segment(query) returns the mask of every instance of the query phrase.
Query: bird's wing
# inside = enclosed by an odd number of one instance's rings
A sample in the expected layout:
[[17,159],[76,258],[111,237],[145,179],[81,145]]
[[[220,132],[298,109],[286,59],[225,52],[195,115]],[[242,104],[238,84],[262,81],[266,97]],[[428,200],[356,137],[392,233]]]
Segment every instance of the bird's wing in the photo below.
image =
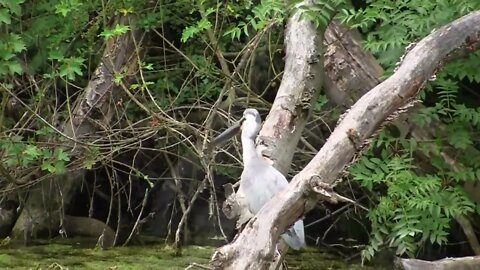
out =
[[[294,225],[285,232],[282,237],[289,246],[293,249],[298,250],[306,246],[305,241],[303,220],[297,220]],[[288,182],[284,176],[279,171],[272,167],[269,167],[273,170],[269,170],[269,180],[267,184],[273,192],[272,198],[276,193],[280,192],[288,186]]]
[[[282,173],[281,173],[273,167],[269,165],[259,163],[244,170],[241,177],[242,179],[239,190],[246,198],[250,211],[255,214],[272,198],[279,192],[280,192],[288,186],[288,182]],[[294,225],[281,236],[290,247],[297,250],[305,246],[304,228],[302,220],[298,220]]]
[[250,211],[255,214],[274,196],[288,186],[288,182],[284,176],[278,170],[267,164],[263,164],[259,163],[243,171],[241,178],[240,188],[246,197],[249,205]]

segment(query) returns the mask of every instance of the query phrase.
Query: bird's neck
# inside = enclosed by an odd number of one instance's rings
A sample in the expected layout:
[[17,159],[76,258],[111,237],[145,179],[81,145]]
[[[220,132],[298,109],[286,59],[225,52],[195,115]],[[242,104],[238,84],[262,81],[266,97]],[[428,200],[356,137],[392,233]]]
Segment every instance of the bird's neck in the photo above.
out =
[[250,161],[256,162],[254,161],[258,156],[256,150],[255,143],[254,139],[250,137],[246,136],[242,136],[241,138],[243,151],[243,158],[244,166],[247,166],[247,163],[252,162]]

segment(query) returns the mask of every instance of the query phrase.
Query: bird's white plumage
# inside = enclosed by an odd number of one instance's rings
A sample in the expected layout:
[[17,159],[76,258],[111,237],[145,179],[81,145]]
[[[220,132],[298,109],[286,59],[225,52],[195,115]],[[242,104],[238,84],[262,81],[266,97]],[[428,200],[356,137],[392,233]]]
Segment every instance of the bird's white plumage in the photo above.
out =
[[[284,189],[288,186],[288,182],[282,173],[269,164],[256,152],[255,145],[255,140],[261,125],[260,115],[255,109],[247,109],[244,113],[245,122],[242,127],[242,141],[244,169],[241,176],[238,193],[242,194],[245,198],[249,209],[252,214],[258,213],[263,206],[275,195]],[[290,247],[294,249],[299,249],[305,246],[304,228],[302,220],[298,220],[290,229],[281,236]]]

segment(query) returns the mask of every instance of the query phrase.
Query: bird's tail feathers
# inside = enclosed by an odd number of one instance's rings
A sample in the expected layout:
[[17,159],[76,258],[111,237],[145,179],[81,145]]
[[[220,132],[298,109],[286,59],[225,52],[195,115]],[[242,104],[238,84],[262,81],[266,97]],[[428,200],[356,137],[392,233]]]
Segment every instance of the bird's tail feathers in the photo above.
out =
[[304,232],[304,227],[303,222],[302,220],[298,220],[290,229],[283,234],[281,235],[282,239],[286,242],[289,247],[295,250],[298,250],[305,247],[306,246]]

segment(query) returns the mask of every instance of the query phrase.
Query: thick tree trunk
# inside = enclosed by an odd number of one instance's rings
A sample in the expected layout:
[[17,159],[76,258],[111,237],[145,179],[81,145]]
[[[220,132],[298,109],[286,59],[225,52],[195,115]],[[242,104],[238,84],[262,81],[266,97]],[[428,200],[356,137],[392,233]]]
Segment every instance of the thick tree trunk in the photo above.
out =
[[346,109],[353,105],[359,98],[381,82],[380,77],[384,72],[382,68],[371,54],[363,50],[359,33],[355,30],[350,30],[343,26],[337,21],[332,21],[329,25],[325,33],[325,73],[324,90],[329,99],[338,105]]
[[355,154],[363,150],[368,144],[368,140],[385,120],[400,108],[411,103],[418,93],[452,53],[459,49],[474,51],[477,47],[480,37],[480,10],[465,16],[434,32],[418,43],[405,57],[397,72],[359,99],[340,122],[320,151],[302,171],[294,177],[287,189],[276,196],[262,208],[255,218],[251,220],[239,237],[232,243],[218,249],[213,256],[211,263],[215,268],[224,269],[266,269],[273,256],[276,242],[284,231],[315,204],[319,199],[334,202],[338,199],[330,186],[336,181],[338,176],[352,160]]
[[[124,77],[126,85],[137,71],[138,67],[139,32],[128,17],[123,17],[119,20],[115,20],[114,25],[118,23],[129,25],[133,30],[123,35],[106,41],[106,47],[99,65],[82,95],[78,99],[71,114],[71,118],[66,121],[63,132],[72,139],[69,143],[71,147],[70,152],[72,160],[78,160],[82,158],[86,149],[85,143],[87,136],[105,128],[114,116],[116,103],[121,100],[124,92],[114,81],[116,74],[128,74]],[[12,231],[13,238],[23,238],[26,242],[30,238],[44,233],[57,234],[60,228],[65,208],[69,205],[75,193],[83,180],[84,170],[78,169],[48,180],[43,181],[29,190],[29,194],[22,211]]]
[[[274,102],[259,134],[257,147],[261,152],[263,156],[271,160],[276,168],[284,174],[288,174],[294,153],[303,130],[310,115],[314,104],[317,100],[321,89],[323,73],[323,33],[310,22],[305,20],[300,20],[300,12],[296,12],[289,20],[286,31],[285,40],[286,53],[284,74]],[[308,5],[314,1],[303,1]]]

